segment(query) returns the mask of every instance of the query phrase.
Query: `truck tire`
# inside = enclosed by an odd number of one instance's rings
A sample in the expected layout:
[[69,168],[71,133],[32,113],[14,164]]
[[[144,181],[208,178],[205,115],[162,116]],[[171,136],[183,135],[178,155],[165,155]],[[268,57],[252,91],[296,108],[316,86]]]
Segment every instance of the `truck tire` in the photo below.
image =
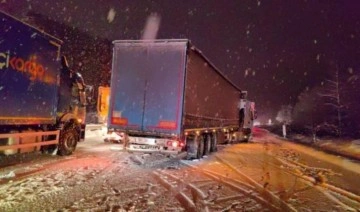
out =
[[205,137],[204,144],[205,142],[204,149],[204,155],[209,155],[211,151],[211,135],[209,134],[208,133]]
[[62,156],[69,155],[71,155],[75,149],[79,140],[79,134],[74,125],[72,123],[71,125],[65,128],[60,134],[59,143],[58,154]]
[[199,159],[204,155],[204,136],[200,135],[202,136],[196,136],[195,140],[196,142],[197,149],[197,153],[196,158]]
[[243,129],[242,132],[242,142],[248,143],[250,141],[252,134],[251,129]]
[[186,147],[185,147],[187,154],[186,159],[189,160],[196,158],[197,150],[195,143],[195,137],[193,136],[187,136],[186,139]]
[[216,152],[217,150],[217,134],[215,133],[211,135],[211,140],[210,151],[212,152]]

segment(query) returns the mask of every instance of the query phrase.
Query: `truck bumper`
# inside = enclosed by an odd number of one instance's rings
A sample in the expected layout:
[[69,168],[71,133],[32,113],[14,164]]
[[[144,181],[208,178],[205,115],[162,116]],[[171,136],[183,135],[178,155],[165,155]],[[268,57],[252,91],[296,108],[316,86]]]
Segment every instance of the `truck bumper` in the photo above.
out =
[[162,147],[149,145],[143,145],[133,144],[129,144],[129,145],[126,149],[127,151],[132,152],[137,152],[154,153],[162,153],[173,154],[177,154],[181,152],[182,150],[182,148],[178,148],[166,149]]

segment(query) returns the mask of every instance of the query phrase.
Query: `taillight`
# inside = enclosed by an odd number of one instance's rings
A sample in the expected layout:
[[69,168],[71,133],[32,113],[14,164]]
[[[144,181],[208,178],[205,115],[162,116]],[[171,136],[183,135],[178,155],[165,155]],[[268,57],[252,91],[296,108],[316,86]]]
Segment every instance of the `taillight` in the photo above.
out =
[[178,142],[177,141],[173,141],[172,143],[172,147],[176,148],[177,146],[178,148]]
[[169,141],[171,140],[167,141],[166,145],[170,147],[171,147],[175,148],[179,146],[179,142],[177,141]]

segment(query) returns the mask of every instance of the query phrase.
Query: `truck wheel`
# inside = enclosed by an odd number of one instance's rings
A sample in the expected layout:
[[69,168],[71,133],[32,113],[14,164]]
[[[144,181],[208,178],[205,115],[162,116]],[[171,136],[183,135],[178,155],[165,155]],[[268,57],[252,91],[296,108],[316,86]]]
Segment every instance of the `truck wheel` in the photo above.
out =
[[210,136],[211,137],[211,141],[210,150],[212,152],[216,152],[217,150],[217,134],[215,133]]
[[248,143],[251,138],[251,133],[252,135],[251,130],[252,129],[243,129],[242,134],[242,141]]
[[251,134],[249,135],[244,136],[243,142],[248,143],[251,139],[252,138]]
[[204,143],[205,141],[204,150],[204,155],[209,155],[211,151],[211,135],[209,134],[207,135],[206,135],[205,139]]
[[59,147],[58,154],[62,156],[66,155],[70,155],[75,150],[79,137],[78,133],[75,128],[73,126],[66,129],[61,133],[60,132]]
[[197,152],[197,150],[195,142],[195,137],[191,136],[187,136],[186,139],[186,148],[185,146],[187,154],[186,159],[188,160],[192,160],[190,159],[196,158]]
[[202,136],[198,136],[194,139],[196,139],[197,153],[196,158],[199,159],[204,155],[204,137]]

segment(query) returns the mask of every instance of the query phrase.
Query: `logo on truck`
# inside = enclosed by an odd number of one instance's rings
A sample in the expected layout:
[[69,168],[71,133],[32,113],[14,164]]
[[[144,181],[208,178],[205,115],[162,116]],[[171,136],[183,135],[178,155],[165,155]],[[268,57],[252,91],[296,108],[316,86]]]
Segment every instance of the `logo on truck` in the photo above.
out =
[[0,54],[0,58],[4,58],[5,60],[4,62],[0,62],[0,69],[3,69],[5,66],[7,69],[9,62],[8,51],[7,53],[1,52]]
[[8,51],[6,52],[0,52],[0,70],[2,69],[6,69],[10,68],[10,69],[30,75],[30,80],[33,81],[37,80],[42,82],[53,83],[57,81],[52,77],[48,76],[45,75],[45,69],[43,65],[37,62],[36,61],[36,55],[33,55],[27,60],[21,57],[14,56],[10,56],[10,52]]

